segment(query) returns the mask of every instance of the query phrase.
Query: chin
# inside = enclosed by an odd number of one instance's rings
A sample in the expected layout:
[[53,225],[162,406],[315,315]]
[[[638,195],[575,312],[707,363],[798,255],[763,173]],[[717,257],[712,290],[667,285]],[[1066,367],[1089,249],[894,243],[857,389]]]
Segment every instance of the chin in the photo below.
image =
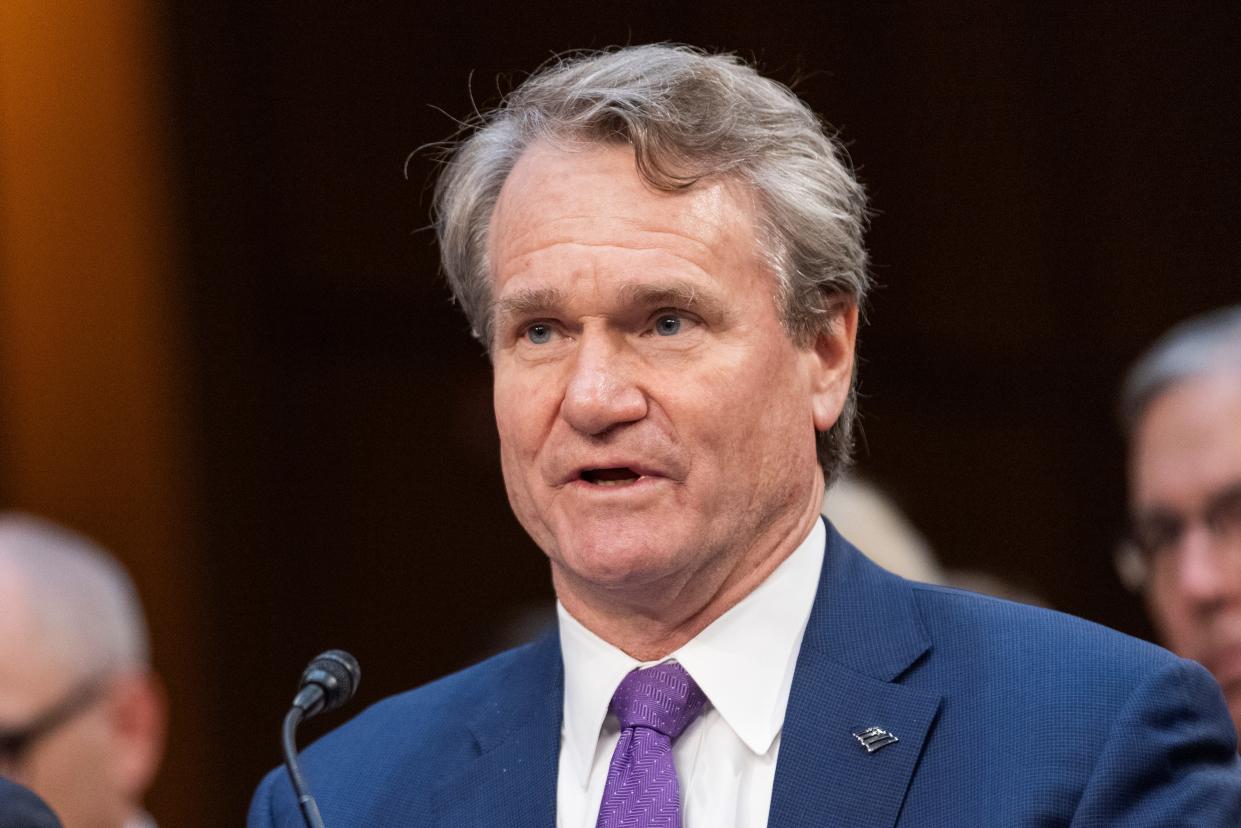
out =
[[578,579],[604,588],[629,586],[657,581],[684,568],[686,556],[680,544],[666,532],[652,527],[615,525],[611,522],[598,522],[588,526],[575,527],[574,531],[558,533],[553,557],[561,567]]

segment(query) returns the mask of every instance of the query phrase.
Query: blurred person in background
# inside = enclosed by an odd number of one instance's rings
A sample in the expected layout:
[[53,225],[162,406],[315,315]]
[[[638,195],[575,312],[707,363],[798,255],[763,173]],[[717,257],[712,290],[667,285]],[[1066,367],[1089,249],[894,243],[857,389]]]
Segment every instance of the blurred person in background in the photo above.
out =
[[947,568],[939,561],[930,543],[900,508],[892,496],[870,481],[848,474],[834,484],[825,494],[821,511],[837,530],[874,562],[891,572],[913,581],[953,587],[1035,606],[1051,608],[1047,600],[1026,586],[994,572],[977,569]]
[[898,507],[892,497],[873,484],[852,475],[846,475],[828,489],[824,497],[821,512],[839,532],[872,560],[889,571],[915,581],[937,584],[945,583],[945,575],[928,542]]
[[149,668],[147,631],[137,594],[127,574],[116,560],[81,535],[32,516],[0,512],[0,696],[0,774],[30,788],[49,803],[67,828],[151,828],[154,824],[141,805],[163,756],[167,706],[161,686]]
[[1223,689],[1235,723],[1241,728],[1241,308],[1241,304],[1188,320],[1170,330],[1130,369],[1121,392],[1121,414],[1129,449],[1129,502],[1131,530],[1116,559],[1123,581],[1143,593],[1151,619],[1165,644],[1180,655],[1200,662],[1212,672]]

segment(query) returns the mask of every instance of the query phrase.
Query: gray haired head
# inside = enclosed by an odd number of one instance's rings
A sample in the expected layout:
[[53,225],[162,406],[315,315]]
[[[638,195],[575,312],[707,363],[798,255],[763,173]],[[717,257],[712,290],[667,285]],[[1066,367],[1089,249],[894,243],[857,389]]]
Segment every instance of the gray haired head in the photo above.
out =
[[87,538],[43,519],[14,511],[0,513],[0,578],[13,579],[34,624],[34,630],[46,643],[50,658],[59,659],[67,669],[81,675],[148,665],[149,657],[148,633],[137,593],[128,575],[117,561]]
[[[864,191],[850,168],[846,153],[820,120],[787,86],[761,76],[737,56],[708,54],[688,46],[648,45],[577,54],[556,60],[527,78],[493,110],[468,123],[462,139],[450,143],[435,193],[434,216],[445,275],[477,338],[490,348],[492,329],[492,274],[488,254],[489,225],[502,186],[525,149],[539,141],[570,149],[583,143],[632,145],[638,172],[650,186],[675,191],[711,177],[731,178],[750,188],[759,202],[759,233],[764,255],[777,280],[776,298],[787,333],[797,343],[806,344],[838,319],[842,299],[862,306],[870,282],[863,236],[867,220]],[[818,453],[829,482],[849,464],[857,390],[852,387],[839,420],[828,432],[819,435]]]
[[1126,435],[1131,438],[1141,418],[1151,403],[1175,384],[1191,378],[1222,374],[1241,376],[1241,305],[1220,309],[1192,318],[1177,325],[1162,336],[1130,369],[1122,386],[1120,398],[1120,417]]

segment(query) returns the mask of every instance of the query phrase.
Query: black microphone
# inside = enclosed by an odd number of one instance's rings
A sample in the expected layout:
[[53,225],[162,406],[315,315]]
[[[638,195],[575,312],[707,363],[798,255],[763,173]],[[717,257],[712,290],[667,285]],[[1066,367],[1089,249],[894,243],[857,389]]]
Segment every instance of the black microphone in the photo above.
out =
[[345,651],[333,649],[324,652],[312,660],[302,675],[297,693],[283,723],[282,744],[284,759],[300,809],[308,828],[324,828],[317,804],[302,775],[298,761],[295,737],[296,729],[301,722],[323,712],[341,707],[353,697],[360,680],[360,668],[355,658]]

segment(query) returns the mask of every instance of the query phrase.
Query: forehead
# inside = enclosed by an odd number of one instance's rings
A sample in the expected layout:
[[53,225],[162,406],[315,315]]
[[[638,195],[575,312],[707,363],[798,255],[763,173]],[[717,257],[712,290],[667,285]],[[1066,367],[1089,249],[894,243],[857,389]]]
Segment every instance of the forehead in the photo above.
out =
[[[729,179],[704,180],[680,191],[658,191],[646,183],[637,172],[632,149],[626,145],[576,145],[568,149],[537,142],[524,153],[505,182],[492,219],[488,243],[498,294],[517,276],[526,288],[549,268],[573,267],[584,268],[622,258],[647,262],[626,267],[672,265],[712,275],[725,263],[752,264],[759,262],[754,199],[748,187]],[[630,279],[642,274],[626,273]]]
[[0,726],[25,719],[36,712],[65,685],[69,678],[69,671],[48,653],[55,647],[29,603],[28,590],[23,587],[20,573],[13,571],[0,563],[0,649]]
[[1135,505],[1160,505],[1183,509],[1198,509],[1202,500],[1222,487],[1241,480],[1241,376],[1223,374],[1188,379],[1174,385],[1152,401],[1143,415],[1134,434],[1131,468]]

